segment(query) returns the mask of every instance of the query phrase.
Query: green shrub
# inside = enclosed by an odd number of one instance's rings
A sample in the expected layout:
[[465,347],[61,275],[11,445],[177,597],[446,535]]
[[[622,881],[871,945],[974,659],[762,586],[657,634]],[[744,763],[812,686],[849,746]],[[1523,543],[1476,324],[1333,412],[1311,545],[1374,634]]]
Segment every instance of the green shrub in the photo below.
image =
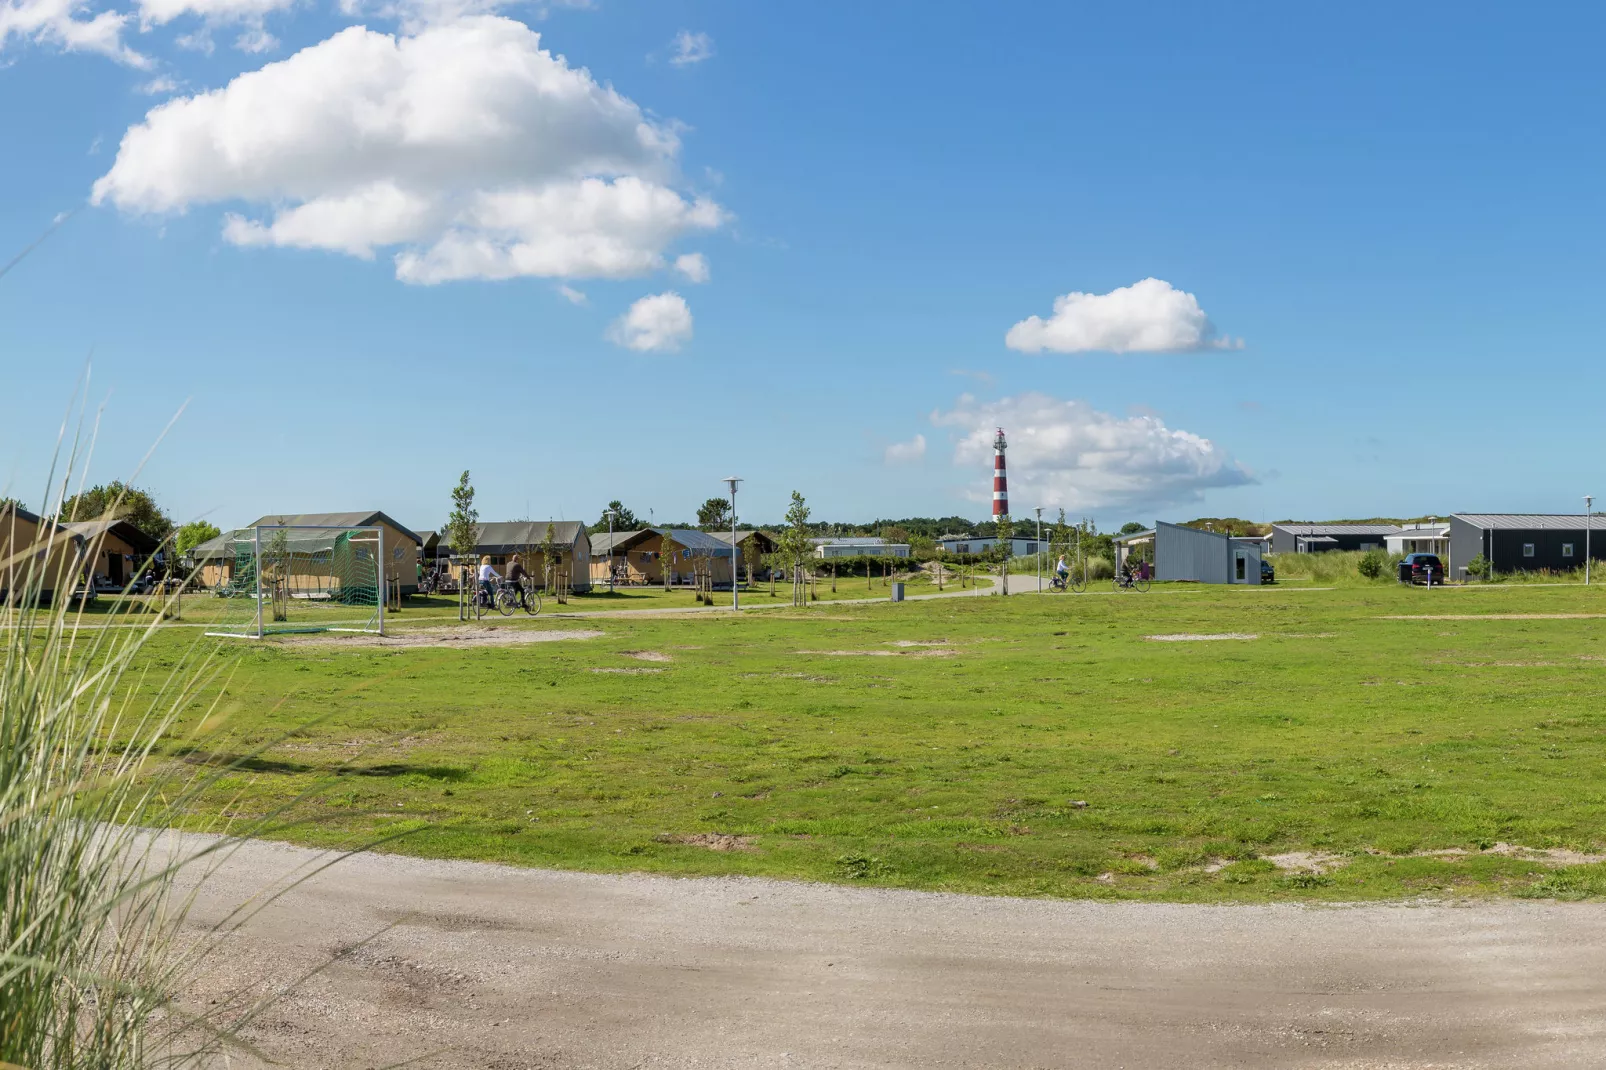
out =
[[1365,553],[1356,564],[1356,570],[1363,577],[1374,580],[1379,578],[1383,575],[1389,564],[1389,556],[1383,552],[1376,549]]
[[1485,577],[1489,570],[1487,558],[1480,552],[1467,563],[1465,567],[1467,574],[1472,577],[1479,578]]

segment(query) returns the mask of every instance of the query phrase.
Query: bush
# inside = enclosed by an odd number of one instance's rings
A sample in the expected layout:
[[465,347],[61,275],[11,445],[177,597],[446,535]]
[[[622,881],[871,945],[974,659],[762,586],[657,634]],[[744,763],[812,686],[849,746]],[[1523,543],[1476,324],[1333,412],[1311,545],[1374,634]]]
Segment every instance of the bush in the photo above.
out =
[[1488,560],[1481,552],[1468,562],[1465,568],[1468,575],[1477,578],[1484,578],[1488,572]]
[[1357,572],[1362,576],[1369,579],[1377,579],[1382,576],[1389,563],[1388,555],[1381,551],[1373,550],[1364,554],[1356,564]]

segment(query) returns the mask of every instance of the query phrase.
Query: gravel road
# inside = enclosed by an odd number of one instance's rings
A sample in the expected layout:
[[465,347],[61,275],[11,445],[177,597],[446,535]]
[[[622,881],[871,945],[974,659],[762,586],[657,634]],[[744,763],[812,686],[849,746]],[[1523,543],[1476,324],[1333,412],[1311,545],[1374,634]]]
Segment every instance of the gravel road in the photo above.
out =
[[[262,993],[327,963],[262,1017],[248,1035],[284,1066],[378,1067],[410,1060],[423,1067],[727,1068],[996,1067],[1016,1068],[1311,1067],[1338,1070],[1468,1067],[1598,1067],[1606,1064],[1606,907],[1512,901],[1468,906],[1228,907],[1028,901],[749,880],[600,876],[371,855],[348,859],[289,892],[230,937],[194,991],[197,1004],[236,984]],[[319,857],[309,850],[252,842],[223,865],[199,895],[191,924],[208,927],[238,902]]]

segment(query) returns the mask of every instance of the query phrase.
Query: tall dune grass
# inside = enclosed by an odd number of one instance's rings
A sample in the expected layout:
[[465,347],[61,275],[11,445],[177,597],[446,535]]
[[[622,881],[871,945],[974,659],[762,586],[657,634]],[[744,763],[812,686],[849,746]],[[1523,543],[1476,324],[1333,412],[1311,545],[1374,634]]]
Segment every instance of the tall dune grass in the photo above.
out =
[[68,596],[77,578],[78,555],[62,552],[65,534],[47,516],[36,539],[13,543],[6,562],[12,587],[0,611],[0,939],[0,1063],[37,1070],[117,1069],[149,1066],[156,1053],[169,1062],[181,1036],[200,1037],[204,1048],[223,1034],[205,1022],[188,1020],[169,1000],[189,957],[177,941],[187,904],[173,892],[178,871],[201,860],[205,853],[181,857],[161,848],[145,828],[169,825],[214,773],[205,770],[158,776],[155,749],[183,711],[219,688],[218,671],[205,646],[193,645],[171,670],[157,677],[141,669],[136,660],[157,626],[110,628],[87,624]]

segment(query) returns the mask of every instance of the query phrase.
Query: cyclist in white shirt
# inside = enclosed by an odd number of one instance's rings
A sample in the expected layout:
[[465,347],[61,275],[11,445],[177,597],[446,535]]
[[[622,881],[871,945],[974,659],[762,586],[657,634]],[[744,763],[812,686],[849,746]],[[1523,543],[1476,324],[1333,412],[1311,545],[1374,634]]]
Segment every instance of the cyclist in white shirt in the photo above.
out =
[[481,559],[478,575],[479,585],[486,598],[487,603],[494,606],[495,602],[496,582],[501,578],[491,564],[491,559],[489,555],[484,555]]

